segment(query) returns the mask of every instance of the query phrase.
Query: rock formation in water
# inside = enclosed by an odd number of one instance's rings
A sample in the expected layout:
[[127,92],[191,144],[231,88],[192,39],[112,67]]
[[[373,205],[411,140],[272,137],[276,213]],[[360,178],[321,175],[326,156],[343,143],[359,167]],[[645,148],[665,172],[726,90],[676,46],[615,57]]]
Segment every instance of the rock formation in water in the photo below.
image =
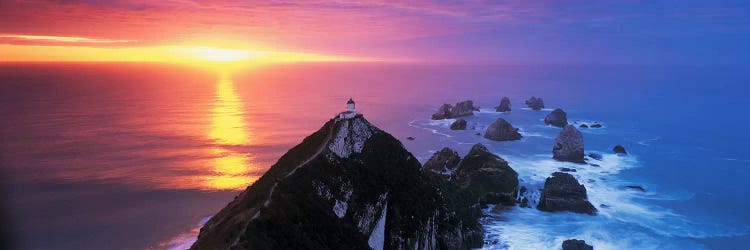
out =
[[595,160],[597,160],[601,161],[603,158],[601,154],[595,153],[589,153],[588,156],[589,157]]
[[518,174],[509,165],[505,160],[491,153],[486,147],[481,144],[475,144],[467,154],[460,162],[453,176],[452,181],[468,191],[473,195],[472,199],[479,199],[481,203],[510,205],[514,204],[517,197],[518,187]]
[[542,98],[538,98],[533,96],[531,98],[525,101],[525,104],[530,108],[533,110],[540,110],[544,108],[544,103]]
[[555,141],[553,148],[553,158],[560,161],[565,161],[579,163],[584,163],[584,143],[582,134],[575,127],[571,125],[566,125],[563,129],[558,135]]
[[617,145],[613,148],[613,152],[619,155],[627,155],[627,153],[625,149],[622,145]]
[[589,126],[585,124],[582,124],[578,127],[583,128],[589,128]]
[[506,141],[517,140],[521,139],[522,135],[518,132],[518,128],[514,128],[512,125],[502,118],[498,118],[494,123],[489,126],[486,130],[484,137],[491,140],[500,141]]
[[444,104],[440,107],[436,113],[432,115],[431,119],[436,120],[456,118],[459,117],[473,115],[473,111],[479,110],[476,108],[471,100],[460,102],[453,106],[449,104]]
[[589,127],[594,128],[601,128],[602,126],[601,124],[597,123],[594,124]]
[[508,97],[503,97],[501,100],[500,105],[496,108],[496,112],[506,112],[511,111],[511,106],[510,101]]
[[467,126],[467,124],[466,120],[462,119],[457,119],[457,120],[453,122],[450,126],[450,129],[453,130],[465,130]]
[[457,166],[461,159],[457,152],[449,148],[445,147],[431,156],[431,158],[422,166],[426,169],[436,173],[445,174],[449,175]]
[[565,112],[563,110],[559,109],[555,109],[549,114],[545,117],[544,122],[545,124],[554,126],[559,127],[563,127],[567,125],[568,125],[567,116]]
[[569,211],[577,213],[594,214],[596,213],[596,209],[587,199],[587,195],[585,187],[578,182],[571,174],[560,172],[556,172],[552,174],[552,176],[547,178],[543,189],[541,195],[537,209],[550,212],[561,211]]
[[565,250],[593,250],[593,246],[586,244],[585,240],[570,239],[569,240],[565,240],[562,245],[562,249]]
[[[481,213],[474,195],[443,177],[423,169],[415,157],[394,137],[372,125],[361,114],[353,118],[330,120],[319,130],[288,151],[259,179],[205,223],[191,249],[446,249],[465,249],[482,247],[484,231],[478,221]],[[466,172],[467,178],[475,178],[470,172]],[[496,192],[505,193],[506,188]],[[477,185],[473,182],[464,185]]]

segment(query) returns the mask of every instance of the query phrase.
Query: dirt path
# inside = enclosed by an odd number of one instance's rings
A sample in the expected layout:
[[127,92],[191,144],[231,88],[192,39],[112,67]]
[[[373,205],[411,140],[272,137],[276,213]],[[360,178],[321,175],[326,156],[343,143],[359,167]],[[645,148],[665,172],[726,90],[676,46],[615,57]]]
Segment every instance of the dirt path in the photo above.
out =
[[[267,207],[271,203],[272,197],[279,182],[280,181],[294,174],[298,169],[307,164],[318,156],[323,152],[330,141],[333,137],[333,130],[336,124],[332,125],[327,137],[319,147],[317,151],[311,156],[301,163],[299,164],[281,179],[278,179],[274,184],[269,191],[267,200],[263,202],[263,207]],[[236,246],[239,242],[240,236],[244,235],[249,224],[254,220],[260,216],[261,207],[259,207],[257,212],[253,216],[245,225],[241,231],[238,234],[235,239],[229,247],[230,248]]]

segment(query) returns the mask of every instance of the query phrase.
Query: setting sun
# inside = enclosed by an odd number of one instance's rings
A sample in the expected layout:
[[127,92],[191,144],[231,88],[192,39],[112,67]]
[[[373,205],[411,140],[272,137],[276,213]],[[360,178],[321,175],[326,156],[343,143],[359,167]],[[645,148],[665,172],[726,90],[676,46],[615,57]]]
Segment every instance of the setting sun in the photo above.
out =
[[195,48],[186,48],[187,52],[192,54],[201,60],[219,62],[233,62],[247,60],[252,59],[257,56],[257,53],[252,51],[232,49],[222,49],[211,47],[197,47]]

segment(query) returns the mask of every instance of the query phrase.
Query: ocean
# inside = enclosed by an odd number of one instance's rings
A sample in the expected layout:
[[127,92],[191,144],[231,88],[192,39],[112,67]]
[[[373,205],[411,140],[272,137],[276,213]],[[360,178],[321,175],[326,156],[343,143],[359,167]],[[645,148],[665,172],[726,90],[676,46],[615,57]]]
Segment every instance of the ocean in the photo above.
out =
[[[542,187],[545,178],[562,167],[576,168],[573,174],[588,190],[589,199],[599,212],[594,216],[565,213],[548,213],[528,208],[488,209],[483,219],[488,249],[555,249],[567,238],[583,239],[597,249],[742,249],[750,245],[750,204],[747,182],[750,177],[750,158],[744,150],[750,138],[744,116],[750,104],[750,73],[740,67],[609,65],[474,65],[358,63],[316,63],[260,66],[239,70],[205,69],[159,64],[95,63],[0,63],[0,165],[7,226],[19,249],[177,249],[190,244],[201,224],[261,175],[284,153],[345,108],[345,103],[351,96],[357,103],[357,109],[372,123],[395,136],[423,163],[439,148],[450,147],[465,155],[474,143],[483,143],[494,153],[507,160],[518,173],[522,185],[535,192]],[[553,141],[560,129],[541,122],[554,107],[566,110],[570,123],[603,124],[602,128],[582,129],[586,151],[604,155],[598,166],[561,163],[550,159]],[[472,99],[481,110],[467,119],[470,130],[454,132],[448,128],[452,120],[434,121],[429,118],[442,103],[453,103]],[[523,139],[511,142],[495,142],[476,135],[501,116],[520,129]],[[547,109],[539,111],[528,110],[522,102],[532,96],[543,97]],[[512,112],[496,113],[494,109],[505,95],[511,99]],[[629,156],[614,156],[611,148],[621,143]],[[628,185],[641,185],[646,191],[628,189]]]

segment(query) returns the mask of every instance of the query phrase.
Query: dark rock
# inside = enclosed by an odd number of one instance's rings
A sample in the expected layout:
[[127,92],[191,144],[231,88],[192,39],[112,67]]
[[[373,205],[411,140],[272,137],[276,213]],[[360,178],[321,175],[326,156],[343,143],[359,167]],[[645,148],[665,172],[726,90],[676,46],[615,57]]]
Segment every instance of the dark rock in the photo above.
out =
[[510,101],[508,97],[503,97],[501,100],[500,105],[496,108],[496,112],[506,112],[511,111],[511,106]]
[[601,128],[602,126],[603,125],[596,123],[598,124],[594,124],[589,127],[593,128]]
[[435,114],[432,115],[431,119],[436,120],[446,119],[451,117],[451,111],[453,107],[452,105],[448,104],[443,104],[438,110]]
[[600,165],[599,164],[589,163],[590,166],[596,167],[600,167]]
[[544,108],[544,103],[542,99],[543,98],[539,98],[532,96],[531,98],[525,101],[525,103],[527,106],[533,110],[540,110]]
[[600,207],[603,208],[609,208],[612,207],[606,204],[600,204]]
[[601,161],[603,159],[602,155],[595,153],[589,153],[588,156],[593,159]]
[[524,208],[529,207],[530,207],[529,204],[528,198],[524,197],[524,199],[523,197],[520,203],[520,207]]
[[583,128],[589,128],[589,126],[585,124],[582,124],[578,127]]
[[571,125],[566,125],[563,129],[558,135],[555,141],[555,144],[553,148],[553,158],[560,161],[565,161],[579,163],[584,163],[584,143],[582,134],[575,127]]
[[413,140],[415,140],[415,138],[410,136],[405,139],[412,141]]
[[449,104],[444,104],[440,107],[436,113],[432,115],[431,119],[436,120],[457,118],[458,117],[473,115],[473,112],[479,109],[473,105],[473,101],[468,100],[466,101],[460,102],[453,106]]
[[451,130],[465,130],[467,126],[467,124],[466,120],[462,119],[458,119],[451,124],[450,127]]
[[527,192],[527,188],[525,186],[521,186],[520,191],[519,189],[519,194],[522,195],[523,195]]
[[596,213],[596,209],[587,199],[587,195],[585,187],[578,182],[573,176],[567,173],[560,172],[556,172],[546,179],[545,183],[537,209],[550,212],[559,211],[569,211],[579,213],[591,214],[592,215]]
[[620,145],[617,145],[613,148],[613,152],[617,154],[621,154],[626,155],[627,153],[624,147]]
[[453,182],[469,191],[473,195],[470,199],[480,199],[484,200],[488,203],[510,205],[514,204],[517,197],[518,185],[518,175],[508,164],[505,160],[491,153],[481,144],[475,144],[469,152],[460,162],[454,175]]
[[424,168],[437,173],[445,173],[450,170],[454,170],[455,168],[461,160],[457,152],[449,148],[446,147],[433,154],[429,160],[423,165]]
[[573,169],[565,167],[561,167],[560,169],[559,167],[560,171],[565,172],[577,172],[577,170],[575,169]]
[[517,140],[521,139],[522,135],[518,132],[518,128],[514,128],[512,125],[502,118],[498,118],[495,122],[488,127],[485,133],[484,137],[491,140],[500,141],[506,141]]
[[480,136],[482,134],[480,133],[475,133],[475,135]]
[[624,186],[627,188],[637,190],[643,192],[647,191],[642,186],[634,185],[627,185],[629,186]]
[[565,240],[562,245],[562,249],[565,250],[593,250],[593,246],[586,244],[584,240],[570,239],[569,240]]
[[559,127],[563,127],[567,125],[568,124],[567,120],[567,116],[565,112],[563,110],[559,109],[555,109],[549,114],[545,117],[544,122],[545,124],[554,126]]

